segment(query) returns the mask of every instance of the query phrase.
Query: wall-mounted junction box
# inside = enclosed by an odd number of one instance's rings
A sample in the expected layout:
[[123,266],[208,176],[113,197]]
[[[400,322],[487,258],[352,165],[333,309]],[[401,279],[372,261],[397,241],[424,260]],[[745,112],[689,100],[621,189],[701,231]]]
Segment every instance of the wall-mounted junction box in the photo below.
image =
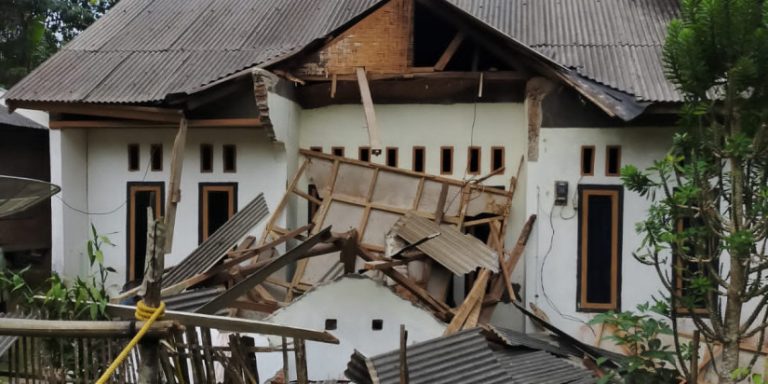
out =
[[568,181],[555,181],[555,200],[554,204],[558,206],[563,206],[567,205],[568,195]]

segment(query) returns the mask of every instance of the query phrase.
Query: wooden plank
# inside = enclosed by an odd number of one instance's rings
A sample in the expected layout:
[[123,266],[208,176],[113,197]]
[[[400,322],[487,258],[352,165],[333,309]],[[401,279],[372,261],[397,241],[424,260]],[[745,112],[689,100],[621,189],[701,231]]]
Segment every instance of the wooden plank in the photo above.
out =
[[347,233],[341,247],[340,257],[340,261],[343,265],[345,274],[351,274],[355,273],[355,264],[357,255],[358,241],[357,231],[353,229]]
[[[102,120],[51,120],[49,124],[49,128],[54,129],[70,129],[93,128],[139,128],[168,129],[178,128],[178,124],[170,123],[152,122],[132,120],[100,119]],[[222,127],[233,128],[256,128],[261,126],[261,120],[257,118],[229,118],[225,119],[188,119],[188,128],[218,128]]]
[[9,101],[9,106],[14,109],[19,108],[42,110],[52,113],[62,113],[78,115],[98,116],[103,117],[173,123],[179,123],[183,116],[183,111],[176,109],[140,106],[114,105],[83,103],[68,103],[46,102],[22,101]]
[[481,310],[483,306],[482,300],[478,300],[474,306],[469,314],[465,323],[461,329],[470,329],[476,327],[478,323],[480,316]]
[[[367,72],[367,77],[369,82],[386,80],[409,79],[428,79],[451,80],[475,80],[480,78],[480,72],[472,71],[451,71],[435,72],[433,67],[429,67],[429,71],[424,71],[404,73],[387,73]],[[482,72],[486,81],[517,81],[526,80],[531,77],[522,72],[506,70],[508,71],[498,71]],[[302,76],[302,79],[309,82],[333,82],[332,77],[320,76]],[[336,82],[357,82],[357,75],[337,75]]]
[[[338,344],[338,339],[327,332],[288,326],[261,321],[188,312],[165,310],[164,321],[175,322],[185,326],[198,326],[232,332],[245,333],[252,333],[292,337],[300,337],[307,340],[334,344]],[[127,318],[133,318],[136,309],[134,306],[115,304],[107,304],[107,311],[112,317]],[[137,328],[141,322],[136,322]],[[130,322],[124,321],[127,326]],[[106,322],[111,324],[116,322]]]
[[225,307],[238,298],[244,295],[251,289],[262,282],[268,277],[285,266],[306,257],[307,252],[316,244],[331,237],[330,226],[308,239],[298,246],[290,250],[280,257],[271,260],[271,262],[249,276],[248,277],[198,309],[198,313],[212,314]]
[[[283,211],[288,202],[291,193],[285,193],[278,204],[273,214],[267,223],[261,239],[259,243],[264,243],[272,230],[272,228],[277,220],[282,217]],[[287,192],[293,191],[296,187],[308,164],[309,160],[305,159],[299,167],[286,189]]]
[[[393,269],[385,269],[381,271],[387,276],[416,296],[423,304],[432,310],[436,316],[444,320],[449,320],[453,314],[451,308],[444,303],[436,299],[426,290],[419,286],[409,278]],[[380,261],[385,259],[358,247],[358,255],[366,261]]]
[[309,384],[307,368],[306,352],[305,343],[303,339],[294,339],[294,344],[296,364],[297,380],[298,384]]
[[[537,217],[536,215],[531,215],[523,227],[519,236],[517,242],[508,259],[503,265],[503,269],[501,273],[511,276],[517,263],[523,254],[532,229]],[[500,300],[504,289],[504,287],[501,280],[497,280],[492,286],[489,295],[496,300]],[[516,298],[510,297],[514,300]]]
[[[139,329],[145,322],[137,320],[134,325],[132,321],[78,321],[56,320],[43,320],[0,318],[0,335],[13,336],[48,337],[59,337],[82,338],[92,337],[97,338],[106,337],[111,338],[130,337],[134,336],[132,330]],[[162,321],[156,321],[149,330],[148,335],[153,336],[166,336],[171,328],[175,326],[174,322],[166,318]]]
[[464,39],[464,33],[460,31],[454,37],[450,42],[441,56],[433,68],[437,71],[443,71],[454,55]]
[[366,123],[369,134],[369,141],[372,153],[376,151],[381,152],[382,147],[379,134],[378,124],[376,118],[374,106],[367,78],[365,69],[361,67],[356,67],[356,74],[366,119]]
[[204,382],[203,378],[205,377],[204,369],[202,360],[199,349],[200,343],[198,342],[197,327],[188,327],[186,330],[186,343],[189,347],[188,351],[191,356],[190,359],[192,367],[192,377],[194,383],[200,383]]
[[438,225],[442,223],[445,211],[445,206],[447,198],[448,188],[448,184],[442,184],[441,189],[436,208],[435,213],[435,221]]
[[491,273],[489,270],[483,268],[478,274],[478,276],[469,293],[444,332],[444,335],[450,335],[455,333],[462,329],[462,327],[477,304],[482,302],[482,299],[485,294],[487,283]]
[[287,339],[284,335],[282,338],[281,352],[283,361],[283,366],[282,370],[284,379],[283,382],[288,384],[289,380],[289,370],[287,342]]
[[184,151],[186,146],[187,130],[187,120],[183,116],[179,125],[179,129],[175,139],[172,151],[170,180],[165,213],[166,215],[165,219],[166,231],[165,244],[163,248],[166,254],[170,253],[172,249],[174,231],[176,214],[176,208],[181,199],[181,180],[184,158]]

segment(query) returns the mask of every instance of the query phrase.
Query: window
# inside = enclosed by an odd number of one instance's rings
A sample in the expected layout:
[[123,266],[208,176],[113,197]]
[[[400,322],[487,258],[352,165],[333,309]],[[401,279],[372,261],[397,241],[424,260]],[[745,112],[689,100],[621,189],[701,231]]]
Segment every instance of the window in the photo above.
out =
[[418,172],[425,172],[425,148],[422,146],[414,146],[413,149],[413,159],[412,157],[413,165],[413,171]]
[[320,146],[311,146],[310,149],[311,151],[321,153],[323,152],[323,148]]
[[344,147],[332,147],[332,153],[335,157],[336,156],[344,157],[345,153],[345,151]]
[[163,149],[162,144],[152,144],[150,147],[151,171],[163,171]]
[[139,144],[128,144],[128,171],[140,171],[140,148]]
[[440,173],[444,175],[453,173],[453,147],[443,146],[441,149],[441,169]]
[[386,150],[386,165],[392,167],[398,167],[398,148],[394,147],[387,147]]
[[127,268],[128,272],[127,277],[127,281],[141,280],[143,278],[146,252],[148,223],[147,214],[147,208],[152,207],[155,220],[163,215],[164,185],[162,182],[129,182],[127,185],[127,208],[128,212],[127,217]]
[[372,322],[372,330],[376,331],[384,329],[383,328],[383,320],[381,319],[373,319]]
[[236,211],[237,191],[237,183],[200,183],[200,190],[199,229],[200,227],[199,242],[202,243],[233,216]]
[[371,149],[370,147],[359,147],[359,151],[358,156],[359,160],[363,161],[368,162],[370,161]]
[[201,144],[200,153],[200,167],[201,173],[208,173],[213,172],[213,146],[210,144]]
[[325,325],[324,329],[327,330],[336,330],[337,328],[337,320],[335,319],[326,319],[325,321]]
[[223,172],[232,173],[236,172],[236,165],[237,153],[235,145],[223,145]]
[[499,170],[503,168],[505,163],[505,147],[494,146],[492,147],[491,162],[491,171],[495,171]]
[[581,176],[590,176],[594,175],[595,148],[594,146],[581,146]]
[[480,174],[481,155],[481,151],[480,147],[474,146],[468,148],[468,155],[467,174]]
[[579,239],[578,306],[579,310],[590,311],[619,310],[621,235],[621,224],[622,186],[579,186],[579,205],[580,209],[579,228]]
[[606,176],[620,176],[621,160],[621,146],[607,146],[606,151]]

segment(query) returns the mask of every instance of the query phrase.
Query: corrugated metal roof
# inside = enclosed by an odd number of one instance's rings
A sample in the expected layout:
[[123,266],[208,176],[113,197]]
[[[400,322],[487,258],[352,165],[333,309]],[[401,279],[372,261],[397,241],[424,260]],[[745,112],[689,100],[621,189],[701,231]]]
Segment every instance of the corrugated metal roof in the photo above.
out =
[[440,233],[440,235],[417,246],[417,248],[454,273],[460,275],[472,272],[479,268],[485,268],[498,273],[498,255],[478,239],[470,235],[465,235],[452,226],[440,226],[428,219],[417,215],[412,212],[408,212],[393,225],[391,231],[407,242],[412,244],[433,234]]
[[[518,346],[493,344],[487,340],[479,327],[409,346],[406,350],[409,378],[412,384],[429,383],[461,384],[478,383],[514,383],[518,384],[539,383],[594,383],[596,380],[589,371],[570,363],[568,359],[563,359],[541,350],[532,349],[527,345],[536,342],[528,340]],[[399,384],[400,365],[398,349],[384,354],[368,358],[358,352],[352,356],[345,373],[353,382],[364,383]]]
[[169,287],[206,271],[218,263],[225,254],[229,250],[260,222],[270,214],[263,194],[260,194],[247,205],[236,213],[188,256],[163,276],[163,287]]
[[[343,25],[376,4],[380,0],[122,0],[115,8],[14,87],[8,96],[15,100],[74,102],[135,103],[160,101],[168,94],[189,92],[241,70],[268,62],[295,52]],[[680,101],[680,95],[665,78],[660,54],[668,21],[680,14],[677,0],[446,0],[468,14],[592,80],[635,96],[638,101]]]
[[0,105],[0,126],[4,125],[8,126],[28,128],[43,129],[47,128],[26,117],[18,113],[9,113],[8,109],[5,105]]
[[170,310],[180,311],[193,312],[225,291],[226,289],[222,287],[214,287],[210,288],[206,288],[190,290],[175,295],[163,296],[162,299],[166,304],[166,308]]
[[494,351],[495,356],[501,366],[508,372],[512,379],[512,383],[526,384],[530,383],[545,384],[560,384],[593,383],[597,381],[589,371],[570,363],[566,359],[558,358],[547,352],[516,349],[503,349]]
[[495,335],[507,345],[511,347],[525,347],[538,350],[546,351],[553,354],[563,356],[567,354],[556,346],[544,340],[539,339],[526,334],[505,328],[497,327],[491,325],[489,328]]
[[231,74],[295,52],[317,39],[321,38],[367,10],[380,0],[148,0],[122,0],[102,18],[10,90],[7,97],[13,100],[72,102],[137,103],[162,101],[166,95],[191,91]]
[[[493,384],[507,384],[511,382],[511,378],[508,372],[501,367],[492,351],[489,347],[488,342],[478,329],[473,329],[454,334],[450,336],[437,338],[425,342],[412,345],[407,348],[407,358],[409,373],[409,383],[414,384],[428,383],[455,384],[472,384],[476,383]],[[364,370],[371,376],[375,375],[379,384],[396,384],[400,383],[399,372],[399,351],[397,350],[370,358],[370,370]],[[360,367],[368,367],[361,359],[362,355],[357,354],[351,358],[358,361],[349,364],[346,374],[353,382],[371,382],[364,377],[358,377],[356,373],[360,371]]]
[[600,83],[633,95],[640,101],[680,101],[681,97],[673,85],[664,76],[661,51],[666,35],[667,24],[670,20],[679,16],[678,0],[466,0],[446,0],[460,9],[492,27],[538,51],[556,62],[576,70],[579,74]]

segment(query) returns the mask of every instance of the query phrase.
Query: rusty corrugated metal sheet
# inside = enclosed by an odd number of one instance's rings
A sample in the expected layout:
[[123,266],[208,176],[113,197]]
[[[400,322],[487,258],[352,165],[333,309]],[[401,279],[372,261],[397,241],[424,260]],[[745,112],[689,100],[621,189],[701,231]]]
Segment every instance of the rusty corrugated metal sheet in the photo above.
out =
[[10,90],[6,97],[11,100],[31,101],[121,103],[142,103],[162,101],[168,94],[189,92],[234,73],[296,52],[316,39],[320,39],[370,8],[381,0],[122,0],[115,8]]
[[175,295],[163,296],[163,300],[166,304],[166,308],[170,310],[190,312],[194,312],[199,308],[227,290],[223,287],[212,287],[210,288],[205,288],[185,291],[185,292]]
[[485,268],[498,273],[498,255],[478,239],[470,235],[465,235],[452,226],[440,226],[428,219],[409,212],[398,220],[392,228],[391,231],[410,244],[414,243],[439,231],[440,235],[417,246],[417,248],[448,269],[455,274],[462,275],[474,271],[478,268]]
[[208,270],[221,260],[227,251],[233,247],[257,225],[270,214],[263,193],[259,195],[236,213],[188,256],[164,275],[162,283],[164,287],[169,287]]
[[671,19],[679,16],[678,0],[446,0],[460,9],[492,27],[538,51],[556,62],[572,68],[583,76],[618,90],[634,95],[638,101],[681,101],[681,96],[664,75],[661,51],[666,35],[667,25]]

